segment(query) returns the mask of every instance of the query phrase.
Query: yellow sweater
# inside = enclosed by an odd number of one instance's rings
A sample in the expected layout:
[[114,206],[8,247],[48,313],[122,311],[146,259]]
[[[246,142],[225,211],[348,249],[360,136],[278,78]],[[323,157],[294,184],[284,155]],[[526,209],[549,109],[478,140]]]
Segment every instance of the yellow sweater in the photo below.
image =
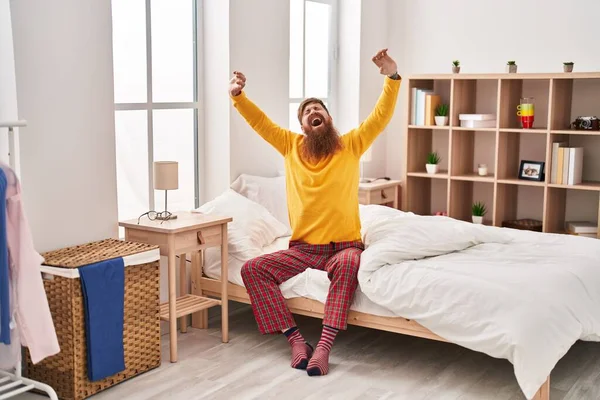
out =
[[291,240],[297,240],[312,244],[327,244],[335,242],[361,240],[361,229],[358,198],[359,170],[359,159],[390,121],[394,111],[401,81],[385,77],[383,90],[373,111],[357,128],[351,130],[342,136],[343,149],[335,154],[314,164],[301,159],[300,146],[305,135],[294,133],[275,124],[243,92],[237,96],[232,96],[233,105],[254,130],[284,156],[286,175],[286,189],[290,223],[292,230]]

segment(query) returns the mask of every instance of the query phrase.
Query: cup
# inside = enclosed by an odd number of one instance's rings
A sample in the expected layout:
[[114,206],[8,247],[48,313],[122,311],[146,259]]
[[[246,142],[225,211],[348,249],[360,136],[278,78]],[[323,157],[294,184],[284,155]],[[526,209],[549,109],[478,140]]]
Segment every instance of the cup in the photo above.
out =
[[517,115],[521,120],[521,124],[522,128],[532,128],[534,121],[535,109],[534,98],[530,97],[524,97],[526,98],[521,98],[520,103],[517,107]]

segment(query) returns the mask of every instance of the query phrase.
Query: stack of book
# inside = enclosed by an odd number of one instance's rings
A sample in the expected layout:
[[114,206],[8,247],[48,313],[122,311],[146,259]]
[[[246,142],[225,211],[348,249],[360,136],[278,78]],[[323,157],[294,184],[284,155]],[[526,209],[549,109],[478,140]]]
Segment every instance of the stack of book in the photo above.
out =
[[584,151],[582,147],[568,147],[568,142],[554,142],[552,145],[551,183],[555,184],[572,185],[582,184],[583,160]]
[[598,225],[591,222],[583,221],[574,221],[566,223],[566,230],[568,234],[581,236],[585,237],[598,238]]
[[441,103],[441,96],[437,94],[432,90],[428,89],[412,88],[412,93],[411,97],[412,103],[411,125],[426,126],[435,125],[435,120],[434,120],[436,109]]

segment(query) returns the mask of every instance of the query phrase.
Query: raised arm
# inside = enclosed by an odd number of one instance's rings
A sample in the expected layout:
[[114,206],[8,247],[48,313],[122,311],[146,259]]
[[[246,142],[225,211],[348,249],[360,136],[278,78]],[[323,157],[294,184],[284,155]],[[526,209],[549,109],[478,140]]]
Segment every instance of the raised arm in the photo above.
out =
[[381,94],[373,110],[368,116],[359,126],[348,133],[351,148],[358,158],[362,155],[385,128],[390,121],[394,112],[402,78],[398,75],[396,62],[387,54],[387,49],[383,49],[376,54],[372,59],[382,75],[385,75],[383,89]]
[[287,154],[291,146],[293,134],[292,132],[277,125],[255,104],[248,98],[243,90],[245,86],[246,78],[242,72],[234,71],[234,75],[230,81],[230,88],[229,90],[233,105],[252,128],[265,140],[284,156]]

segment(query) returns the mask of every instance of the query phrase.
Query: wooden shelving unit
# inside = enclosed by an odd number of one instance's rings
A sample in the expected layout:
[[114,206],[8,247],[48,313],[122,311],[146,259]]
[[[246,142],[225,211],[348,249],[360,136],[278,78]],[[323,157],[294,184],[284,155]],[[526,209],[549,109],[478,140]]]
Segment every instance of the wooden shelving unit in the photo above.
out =
[[[600,210],[600,131],[571,130],[571,123],[579,116],[600,116],[600,73],[443,74],[410,76],[407,80],[405,146],[405,171],[401,209],[423,215],[433,215],[439,211],[446,211],[450,217],[471,222],[471,207],[474,201],[484,202],[488,210],[483,223],[501,227],[504,220],[531,219],[542,221],[542,232],[565,233],[565,221],[598,221]],[[583,168],[583,183],[575,185],[551,184],[552,158],[552,142],[566,142],[571,146],[584,147]],[[441,96],[442,102],[449,105],[449,126],[411,125],[413,88],[428,89]],[[491,128],[465,128],[460,126],[459,114],[490,113],[496,115],[496,126]],[[545,181],[519,180],[518,175],[521,160],[545,162]],[[535,122],[532,129],[522,129],[516,111],[522,97],[533,97],[535,101]],[[425,166],[428,152],[436,151],[441,157],[438,174],[427,174]],[[477,164],[487,164],[488,176],[478,176]]]

